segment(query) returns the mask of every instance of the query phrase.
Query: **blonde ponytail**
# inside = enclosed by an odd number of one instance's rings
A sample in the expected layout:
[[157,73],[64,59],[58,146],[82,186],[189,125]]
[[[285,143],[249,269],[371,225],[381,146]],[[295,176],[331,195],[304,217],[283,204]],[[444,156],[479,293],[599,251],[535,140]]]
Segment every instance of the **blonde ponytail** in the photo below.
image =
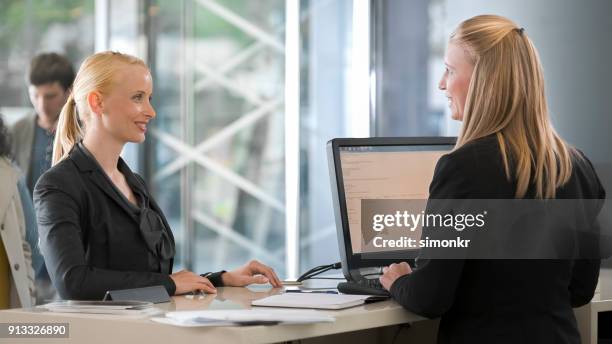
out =
[[78,120],[78,113],[75,101],[74,100],[73,93],[71,91],[66,103],[63,107],[58,120],[53,147],[53,151],[52,166],[54,166],[66,157],[72,148],[82,137],[82,130]]

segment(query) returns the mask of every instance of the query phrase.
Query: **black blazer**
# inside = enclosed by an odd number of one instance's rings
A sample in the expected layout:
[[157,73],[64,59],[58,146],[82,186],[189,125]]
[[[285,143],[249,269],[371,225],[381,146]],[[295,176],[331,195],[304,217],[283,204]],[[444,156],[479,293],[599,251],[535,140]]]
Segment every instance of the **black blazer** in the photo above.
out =
[[[586,304],[591,300],[598,280],[600,260],[465,260],[421,259],[412,273],[401,277],[395,281],[390,290],[392,297],[406,308],[418,314],[433,318],[441,316],[438,338],[438,343],[579,343],[580,339],[572,308]],[[490,136],[475,141],[442,157],[437,164],[430,188],[430,199],[514,199],[516,184],[507,180],[496,136]],[[585,159],[573,159],[573,173],[569,182],[557,190],[557,198],[590,199],[605,199],[605,193],[591,164]]]
[[41,249],[51,278],[61,297],[65,299],[102,299],[106,291],[158,285],[163,285],[171,296],[175,291],[175,284],[169,276],[172,272],[173,258],[157,255],[145,239],[144,235],[153,235],[173,256],[174,248],[174,239],[169,226],[160,208],[149,194],[141,177],[133,173],[123,160],[119,159],[118,168],[124,175],[129,186],[148,208],[157,213],[163,225],[148,233],[142,233],[138,209],[129,203],[113,186],[95,159],[78,143],[71,151],[68,157],[42,175],[36,185],[34,195]]

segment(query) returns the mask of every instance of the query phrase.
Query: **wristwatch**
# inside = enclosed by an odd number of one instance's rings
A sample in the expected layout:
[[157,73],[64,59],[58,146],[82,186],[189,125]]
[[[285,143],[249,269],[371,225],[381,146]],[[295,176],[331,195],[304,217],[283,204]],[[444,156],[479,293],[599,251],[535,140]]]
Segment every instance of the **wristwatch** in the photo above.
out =
[[207,272],[199,275],[208,279],[215,287],[222,287],[223,285],[221,275],[227,271],[224,270],[220,270],[222,271],[214,272]]

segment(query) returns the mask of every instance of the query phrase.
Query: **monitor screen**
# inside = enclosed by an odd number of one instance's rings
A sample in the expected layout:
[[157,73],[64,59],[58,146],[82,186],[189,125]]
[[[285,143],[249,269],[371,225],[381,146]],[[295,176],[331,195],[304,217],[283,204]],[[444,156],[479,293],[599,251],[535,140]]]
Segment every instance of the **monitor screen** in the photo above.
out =
[[[404,146],[356,146],[340,148],[340,161],[348,220],[351,245],[353,253],[384,251],[393,250],[388,248],[383,249],[375,247],[372,242],[374,232],[368,229],[362,229],[361,222],[361,200],[369,199],[426,200],[436,164],[439,158],[448,152],[449,147],[414,145]],[[410,233],[416,239],[420,238],[421,233],[420,228]],[[385,233],[379,233],[383,238]]]
[[[362,200],[424,200],[417,203],[425,206],[429,193],[429,187],[439,158],[453,149],[457,138],[450,137],[425,137],[423,138],[343,138],[331,140],[328,144],[328,158],[340,253],[345,274],[351,269],[374,266],[416,257],[418,249],[380,247],[374,242],[394,233],[376,232],[366,225],[362,226]],[[416,240],[420,237],[421,232],[419,228],[412,233]]]

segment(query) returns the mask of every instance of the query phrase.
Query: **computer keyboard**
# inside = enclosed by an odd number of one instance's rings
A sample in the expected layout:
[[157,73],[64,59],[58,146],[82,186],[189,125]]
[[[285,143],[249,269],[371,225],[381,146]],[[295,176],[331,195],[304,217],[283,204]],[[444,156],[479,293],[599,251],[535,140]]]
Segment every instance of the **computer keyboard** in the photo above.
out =
[[389,292],[383,288],[378,279],[363,279],[356,282],[342,282],[338,284],[338,291],[346,294],[367,295],[390,296]]
[[358,281],[357,283],[368,287],[380,289],[384,289],[378,278],[374,278],[370,279],[363,279]]

